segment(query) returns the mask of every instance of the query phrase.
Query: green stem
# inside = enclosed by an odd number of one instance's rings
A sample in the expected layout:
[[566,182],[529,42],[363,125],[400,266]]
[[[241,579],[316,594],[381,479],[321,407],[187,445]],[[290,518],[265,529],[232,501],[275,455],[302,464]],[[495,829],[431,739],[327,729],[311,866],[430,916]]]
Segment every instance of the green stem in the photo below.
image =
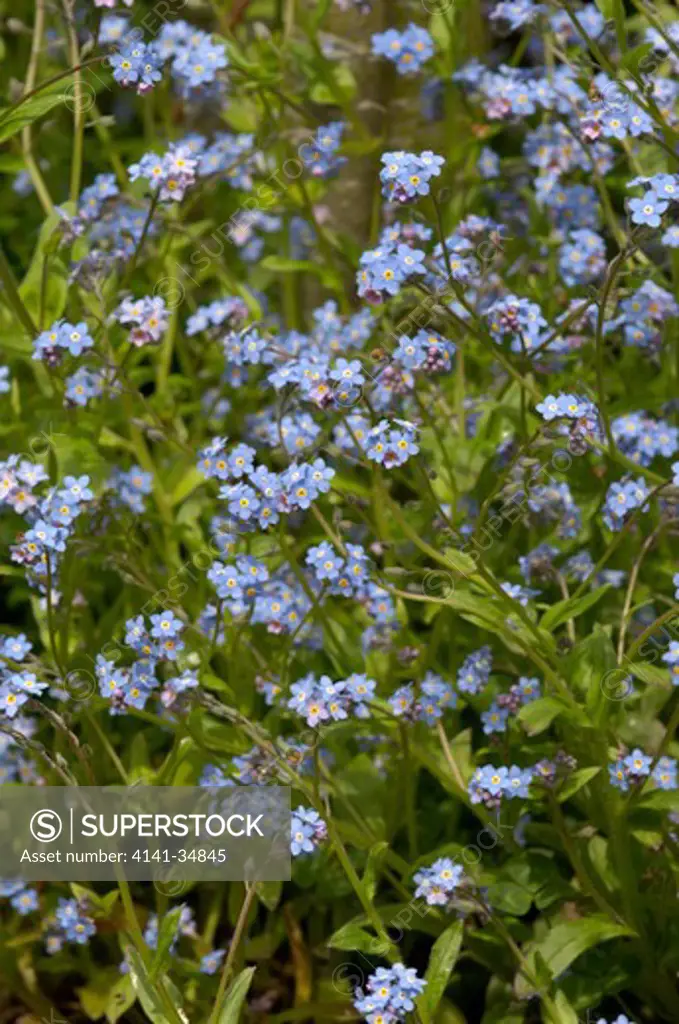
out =
[[31,337],[36,337],[39,333],[20,296],[14,275],[2,246],[0,246],[0,280],[4,286],[6,294],[4,298],[12,311]]
[[400,722],[399,728],[402,752],[402,773],[404,792],[405,811],[409,854],[410,860],[413,861],[418,857],[417,830],[415,803],[416,768],[411,758],[407,724]]
[[83,158],[84,130],[85,119],[83,106],[82,73],[80,65],[79,43],[75,23],[75,5],[73,0],[64,0],[64,12],[67,30],[69,53],[69,59],[74,70],[73,117],[73,144],[70,181],[70,199],[72,203],[77,205],[80,192]]
[[216,998],[207,1024],[216,1024],[219,1017],[223,1002],[227,989],[227,985],[231,975],[239,946],[246,929],[250,908],[256,894],[255,885],[245,883],[245,896],[241,907],[222,972]]

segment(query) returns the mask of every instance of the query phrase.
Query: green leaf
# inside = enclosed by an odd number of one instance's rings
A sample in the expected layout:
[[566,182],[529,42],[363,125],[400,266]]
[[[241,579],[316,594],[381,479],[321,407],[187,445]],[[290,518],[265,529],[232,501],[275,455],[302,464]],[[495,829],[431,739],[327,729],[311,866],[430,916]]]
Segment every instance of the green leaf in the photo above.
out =
[[184,908],[181,903],[164,916],[159,927],[156,948],[149,972],[149,977],[152,982],[163,972],[170,958],[170,949],[179,927],[180,918]]
[[608,630],[597,623],[589,636],[575,646],[566,662],[566,675],[580,692],[586,695],[587,710],[593,717],[596,723],[600,724],[610,712],[611,702],[606,695],[606,682],[610,673],[616,670],[617,658]]
[[648,791],[639,802],[639,807],[651,808],[657,810],[670,811],[679,812],[679,790],[665,791],[656,790],[654,791]]
[[78,900],[87,904],[90,913],[96,918],[105,918],[109,917],[112,910],[120,895],[119,889],[113,889],[104,894],[99,894],[77,883],[71,883],[70,887],[73,894]]
[[120,890],[116,888],[103,895],[98,895],[97,905],[95,909],[95,917],[99,913],[101,917],[105,918],[109,917],[113,908],[120,897]]
[[653,52],[654,48],[653,43],[643,43],[627,51],[621,58],[619,62],[621,67],[628,69],[633,72],[638,72],[638,66],[649,54]]
[[314,29],[318,30],[318,27],[328,12],[332,4],[333,0],[316,0],[316,8],[312,16],[312,22]]
[[476,561],[470,556],[459,550],[447,546],[443,551],[443,555],[454,570],[467,577],[473,576],[477,573]]
[[462,921],[455,921],[441,934],[434,944],[431,951],[428,966],[425,974],[426,986],[423,992],[417,999],[417,1008],[424,1024],[433,1024],[437,1010],[442,999],[461,948],[464,927]]
[[182,478],[170,495],[170,501],[172,506],[176,506],[182,502],[198,487],[206,481],[206,477],[200,470],[195,467],[191,467]]
[[340,285],[339,279],[335,273],[322,263],[316,263],[310,260],[295,260],[275,255],[269,255],[259,262],[259,267],[278,273],[298,273],[303,272],[310,273],[320,278],[323,284],[329,287],[336,287]]
[[[434,938],[438,937],[440,926],[432,916],[429,907],[423,901],[411,900],[411,903],[400,903],[379,905],[376,909],[387,930],[392,929],[405,932],[410,930],[422,932],[428,934]],[[366,915],[360,914],[349,923],[355,925],[371,925]],[[385,951],[383,942],[380,946],[380,951]],[[352,949],[359,948],[351,945]]]
[[606,584],[590,592],[577,597],[572,597],[558,602],[546,611],[540,622],[540,628],[551,632],[558,626],[567,621],[576,618],[598,602],[603,595],[610,589],[610,584]]
[[268,910],[274,911],[279,903],[282,891],[282,881],[258,882],[255,887],[258,898]]
[[177,1016],[181,1017],[183,1012],[181,1008],[182,1001],[179,992],[167,977],[159,977],[152,981],[139,953],[130,943],[125,946],[128,962],[130,966],[129,974],[135,992],[145,1012],[153,1024],[175,1024],[166,1011],[160,988],[161,984],[177,1012]]
[[583,767],[577,770],[570,775],[564,783],[558,793],[558,801],[563,802],[576,793],[582,788],[602,770],[600,766]]
[[533,899],[532,892],[519,884],[509,881],[500,881],[495,885],[491,885],[488,890],[489,903],[493,908],[520,918],[529,912]]
[[626,665],[635,677],[647,684],[660,686],[666,688],[670,688],[670,678],[668,668],[662,668],[646,662],[637,662],[629,664],[627,662]]
[[328,82],[315,82],[310,91],[310,97],[315,103],[324,104],[338,104],[340,99],[349,100],[355,95],[357,87],[355,77],[347,64],[338,64],[331,70],[332,80],[328,74]]
[[612,20],[614,12],[614,0],[595,0],[596,6],[606,20]]
[[389,848],[389,844],[385,841],[381,841],[373,846],[370,851],[363,878],[363,885],[368,898],[372,901],[374,897],[379,876],[379,870],[385,854]]
[[[579,1024],[580,1019],[574,1009],[561,989],[556,992],[554,1001],[559,1015],[559,1024]],[[546,1012],[545,1019],[549,1019]]]
[[537,735],[547,729],[551,723],[564,709],[564,705],[550,697],[543,697],[524,705],[520,710],[517,716],[526,728],[526,732],[531,736]]
[[[628,926],[620,924],[603,915],[594,914],[577,920],[559,921],[543,938],[525,947],[526,958],[534,973],[546,968],[552,979],[560,976],[580,955],[599,944],[620,937],[631,936],[635,934]],[[533,994],[533,988],[523,974],[518,974],[516,981],[516,993],[519,998],[526,998]]]
[[18,155],[8,154],[0,154],[0,173],[15,174],[20,172],[25,168],[25,163],[22,157]]
[[111,988],[105,1012],[106,1019],[109,1024],[117,1024],[118,1021],[136,1001],[137,997],[133,986],[131,977],[128,974],[118,978],[116,984]]
[[610,858],[608,841],[602,836],[596,835],[591,838],[587,847],[590,861],[600,879],[604,882],[606,888],[612,891],[619,888],[619,881],[612,865]]
[[370,934],[354,921],[350,921],[335,932],[326,943],[332,948],[350,951],[355,950],[362,952],[375,954],[384,953],[384,941]]
[[67,102],[73,104],[73,96],[66,93],[55,93],[46,95],[40,95],[28,100],[15,110],[7,108],[0,110],[0,143],[5,142],[26,127],[43,116],[55,107]]
[[107,1012],[112,992],[120,981],[120,973],[114,968],[95,973],[87,985],[80,987],[76,989],[80,1000],[80,1004],[85,1015],[91,1020],[100,1020]]
[[240,1014],[256,969],[255,967],[247,967],[242,970],[229,987],[226,995],[224,1004],[217,1019],[217,1024],[238,1024]]
[[[44,324],[49,325],[59,318],[65,309],[68,287],[67,272],[60,258],[55,255],[55,247],[58,242],[58,228],[62,222],[58,213],[54,212],[47,217],[41,227],[37,244],[31,259],[31,263],[18,289],[21,299],[34,320],[38,321],[41,305],[41,293],[45,292],[42,301],[43,308]],[[47,259],[48,274],[44,276],[44,268]]]

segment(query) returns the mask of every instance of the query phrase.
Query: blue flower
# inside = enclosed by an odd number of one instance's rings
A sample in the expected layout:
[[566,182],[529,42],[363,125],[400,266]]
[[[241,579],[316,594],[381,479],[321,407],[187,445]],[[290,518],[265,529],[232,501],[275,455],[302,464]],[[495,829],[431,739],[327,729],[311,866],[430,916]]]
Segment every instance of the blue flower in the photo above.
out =
[[668,202],[658,197],[654,191],[647,191],[641,199],[634,198],[629,201],[629,205],[632,212],[631,220],[635,223],[656,227],[660,226],[661,216],[668,208]]
[[300,805],[292,812],[291,823],[291,852],[294,857],[304,854],[313,852],[327,837],[327,825],[315,810]]
[[494,702],[491,706],[489,710],[481,714],[481,719],[483,723],[483,731],[486,735],[490,735],[494,733],[505,733],[509,716],[509,709],[500,707]]
[[226,954],[226,950],[219,949],[209,952],[201,957],[199,969],[201,973],[209,975],[215,974],[220,967]]
[[151,635],[154,637],[163,639],[176,637],[183,630],[183,622],[170,611],[166,611],[157,614],[151,615],[150,620],[152,624]]
[[332,380],[348,385],[360,386],[365,382],[365,378],[362,372],[362,367],[360,361],[356,359],[349,361],[343,358],[339,358],[336,362],[329,375]]
[[404,1014],[415,1008],[414,1000],[421,994],[426,985],[426,981],[418,976],[414,968],[406,968],[400,961],[389,968],[377,968],[373,974],[368,977],[366,982],[367,996],[361,989],[357,990],[354,1001],[354,1008],[371,1024],[390,1024],[404,1020]]
[[25,916],[34,911],[39,910],[39,904],[37,890],[30,888],[26,888],[12,896],[10,901],[12,906],[21,916]]
[[384,153],[381,159],[384,166],[380,174],[380,179],[383,184],[383,195],[390,201],[403,203],[420,196],[430,194],[430,180],[439,175],[445,159],[428,150],[418,154],[401,151]]
[[425,62],[433,56],[434,50],[432,38],[425,29],[410,23],[404,32],[399,32],[394,29],[372,35],[372,51],[374,55],[386,57],[395,64],[400,75],[416,74],[421,69]]
[[625,792],[629,789],[628,772],[627,767],[624,761],[620,759],[608,766],[610,782],[613,786],[621,791]]
[[68,941],[75,942],[82,945],[87,943],[89,938],[96,933],[96,927],[94,922],[84,911],[77,899],[69,899],[59,898],[55,916],[57,925],[64,938]]
[[475,695],[482,691],[488,681],[492,665],[491,649],[485,645],[468,656],[459,670],[457,677],[457,685],[460,692]]

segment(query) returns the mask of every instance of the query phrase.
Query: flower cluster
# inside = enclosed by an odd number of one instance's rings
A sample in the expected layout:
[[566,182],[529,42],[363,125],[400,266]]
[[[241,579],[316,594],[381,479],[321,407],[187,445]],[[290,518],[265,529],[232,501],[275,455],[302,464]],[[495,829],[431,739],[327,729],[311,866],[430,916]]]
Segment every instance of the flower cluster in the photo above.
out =
[[[110,700],[110,714],[115,715],[123,714],[128,706],[142,711],[158,685],[156,670],[163,662],[175,662],[185,645],[181,637],[185,624],[169,610],[150,615],[150,627],[141,614],[125,622],[125,644],[139,656],[130,667],[118,667],[115,662],[101,655],[97,656],[95,670],[100,694]],[[175,706],[178,696],[198,686],[197,675],[188,670],[166,680],[160,693],[161,704],[165,707]]]
[[22,634],[17,637],[4,639],[0,653],[0,712],[10,719],[14,719],[24,704],[32,697],[41,695],[47,688],[47,683],[38,681],[35,673],[23,670],[17,671],[14,664],[24,662],[33,647]]
[[157,38],[156,45],[162,58],[170,62],[171,73],[177,85],[180,94],[188,99],[199,97],[208,98],[211,93],[210,87],[216,87],[218,80],[218,73],[229,65],[224,43],[214,42],[211,35],[180,19],[169,22],[165,21]]
[[550,394],[540,403],[536,406],[536,410],[546,422],[550,423],[555,420],[569,420],[569,424],[561,424],[562,433],[574,439],[601,439],[602,431],[598,409],[593,402],[581,396],[565,393],[557,395]]
[[89,486],[89,477],[65,477],[61,487],[53,488],[41,499],[30,488],[46,480],[47,475],[41,466],[24,467],[18,460],[11,459],[5,465],[5,476],[0,482],[0,504],[5,502],[27,518],[29,528],[20,534],[11,550],[12,561],[27,567],[29,581],[43,593],[51,591],[51,600],[57,600],[51,581],[57,578],[60,560],[76,527],[76,521],[94,495]]
[[405,203],[418,197],[428,195],[430,191],[430,183],[432,179],[439,176],[445,159],[429,150],[419,154],[401,151],[383,153],[381,158],[383,167],[380,173],[380,179],[383,185],[382,192],[385,198],[391,202]]
[[114,314],[119,323],[126,326],[132,325],[128,337],[131,344],[138,348],[146,345],[160,342],[167,328],[169,320],[169,314],[164,300],[160,297],[144,297],[138,300],[124,299]]
[[492,655],[491,650],[487,645],[470,654],[464,661],[457,674],[457,687],[460,693],[472,695],[479,694],[487,685],[492,667]]
[[46,949],[49,954],[58,953],[64,942],[68,942],[85,945],[96,932],[96,926],[94,921],[87,912],[86,906],[76,898],[68,899],[60,897],[56,908],[54,923],[50,925],[46,939]]
[[116,82],[124,87],[134,87],[140,96],[151,90],[161,80],[164,60],[154,43],[147,45],[138,37],[131,35],[122,41],[120,49],[108,57],[108,61],[113,70],[113,77]]
[[[676,203],[679,198],[679,176],[667,174],[657,174],[649,178],[639,177],[628,183],[628,188],[641,184],[647,189],[641,198],[632,198],[629,202],[629,206],[633,223],[656,228],[660,226],[661,218],[666,212],[671,203]],[[677,243],[668,231],[669,239],[663,238],[671,247],[676,247]]]
[[315,177],[327,178],[335,174],[346,161],[346,158],[338,156],[337,152],[340,148],[345,127],[344,122],[332,122],[318,129],[314,135],[312,140],[301,149],[301,157],[310,174]]
[[308,808],[300,805],[292,812],[291,823],[291,852],[294,857],[314,852],[323,841],[327,840],[327,826],[325,822],[314,809]]
[[114,504],[119,503],[127,507],[136,514],[142,514],[145,510],[146,506],[143,498],[151,493],[153,488],[153,478],[151,473],[136,465],[125,471],[116,469],[108,481],[107,486],[112,492],[112,500]]
[[26,883],[20,880],[6,880],[0,879],[0,898],[9,899],[11,905],[18,914],[23,917],[39,909],[39,904],[38,895],[36,890],[26,885]]
[[542,521],[552,522],[556,520],[559,524],[558,529],[559,536],[569,539],[577,536],[581,530],[582,520],[580,509],[576,504],[569,486],[566,482],[562,482],[535,486],[531,488],[527,501],[528,509]]
[[418,429],[413,423],[401,420],[395,420],[396,427],[390,421],[383,419],[370,431],[366,440],[365,449],[368,459],[383,466],[387,469],[398,467],[405,464],[411,456],[419,453],[419,447],[417,443]]
[[310,674],[291,685],[291,696],[286,706],[303,717],[309,726],[314,727],[324,722],[345,720],[350,714],[363,719],[369,717],[369,704],[374,696],[376,682],[362,674],[353,674],[345,679],[334,682],[327,676],[316,677]]
[[359,988],[355,994],[354,1007],[365,1019],[370,1024],[380,1024],[380,1022],[396,1022],[403,1021],[407,1013],[415,1008],[415,1000],[424,990],[426,982],[418,976],[414,968],[408,968],[399,962],[388,968],[378,968],[366,981],[366,994]]
[[541,696],[540,683],[536,677],[521,677],[518,683],[512,685],[508,693],[499,695],[492,703],[489,709],[481,714],[481,719],[483,723],[483,730],[486,735],[505,732],[511,715],[517,713],[520,708],[537,699]]
[[651,756],[646,754],[640,748],[635,748],[627,755],[609,764],[609,776],[612,786],[624,792],[628,791],[631,786],[638,786],[650,777],[659,788],[665,790],[672,790],[677,788],[677,760],[667,756],[662,756],[654,761]]
[[635,480],[627,479],[611,484],[606,495],[602,516],[604,523],[613,531],[620,531],[628,518],[630,513],[637,509],[643,509],[646,505],[650,490],[642,476]]
[[377,304],[398,293],[405,282],[413,275],[426,275],[426,268],[424,264],[425,253],[405,242],[392,243],[386,242],[364,252],[360,258],[360,269],[357,274],[358,295],[372,304]]
[[404,718],[411,721],[423,721],[430,725],[435,724],[443,715],[446,710],[454,708],[458,702],[451,685],[429,670],[417,688],[412,683],[399,688],[389,699],[389,704],[394,715],[399,718]]
[[188,319],[186,323],[186,334],[190,337],[198,333],[212,328],[216,329],[223,326],[232,327],[237,326],[247,318],[248,314],[247,306],[242,299],[236,296],[230,296],[223,299],[219,299],[198,308]]
[[282,515],[298,509],[307,510],[318,496],[329,491],[335,471],[319,457],[312,463],[293,463],[284,471],[278,474],[269,470],[263,465],[254,466],[256,450],[245,444],[239,444],[227,455],[227,438],[217,437],[199,453],[198,467],[205,476],[223,482],[219,494],[235,524],[241,529],[248,524],[251,529],[267,529],[277,523]]
[[468,789],[471,802],[475,804],[483,802],[487,808],[496,808],[500,806],[502,798],[524,798],[529,796],[529,788],[534,776],[534,768],[523,769],[513,764],[509,769],[505,766],[495,767],[490,764],[476,769],[470,781]]
[[189,188],[194,185],[196,180],[197,162],[190,147],[182,143],[171,144],[167,152],[161,156],[151,152],[143,155],[139,162],[131,165],[127,170],[131,181],[146,180],[152,193],[160,202],[181,201]]
[[433,56],[434,50],[432,38],[425,29],[410,23],[402,33],[394,29],[372,35],[372,51],[374,55],[385,57],[395,64],[399,74],[404,75],[414,74],[421,70],[424,64]]
[[[180,905],[179,910],[179,915],[174,933],[171,937],[169,944],[169,953],[175,954],[177,947],[182,936],[196,939],[196,926],[192,909],[186,905]],[[158,948],[160,925],[159,916],[155,913],[151,913],[148,918],[143,933],[144,942],[152,951]],[[120,974],[128,974],[130,967],[127,955],[119,965]]]
[[35,339],[33,347],[33,358],[37,360],[44,360],[50,365],[55,365],[60,359],[60,350],[65,351],[76,357],[94,346],[94,340],[90,335],[88,325],[83,321],[75,325],[59,319],[46,330],[40,333]]
[[634,1022],[624,1014],[620,1014],[614,1019],[609,1022],[603,1017],[597,1019],[596,1024],[634,1024]]
[[632,412],[616,418],[611,423],[611,429],[616,445],[628,458],[642,466],[649,466],[656,456],[672,457],[679,449],[679,430],[663,420],[656,420],[642,412]]
[[424,896],[428,905],[433,906],[439,905],[444,906],[450,902],[451,897],[462,881],[464,876],[464,868],[447,857],[436,859],[431,865],[420,870],[414,876],[414,880],[417,884],[415,896]]
[[28,740],[33,736],[36,730],[36,724],[35,719],[21,716],[13,716],[11,725],[13,736],[5,734],[0,734],[0,783],[20,782],[36,785],[44,784],[44,780],[39,773],[34,763],[25,756],[16,738],[23,737]]
[[508,338],[511,343],[511,351],[530,354],[543,342],[542,333],[547,324],[538,304],[512,294],[493,303],[487,313],[490,331],[495,341],[500,343]]

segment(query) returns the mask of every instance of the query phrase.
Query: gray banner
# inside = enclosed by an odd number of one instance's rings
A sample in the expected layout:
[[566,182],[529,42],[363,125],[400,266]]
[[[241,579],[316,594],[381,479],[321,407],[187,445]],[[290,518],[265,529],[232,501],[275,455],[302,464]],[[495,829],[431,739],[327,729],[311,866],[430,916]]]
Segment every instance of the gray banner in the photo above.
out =
[[114,881],[121,873],[126,879],[162,881],[227,880],[277,881],[290,879],[290,789],[285,787],[158,787],[141,785],[129,787],[48,787],[0,784],[0,872],[4,878],[19,878],[29,881]]

